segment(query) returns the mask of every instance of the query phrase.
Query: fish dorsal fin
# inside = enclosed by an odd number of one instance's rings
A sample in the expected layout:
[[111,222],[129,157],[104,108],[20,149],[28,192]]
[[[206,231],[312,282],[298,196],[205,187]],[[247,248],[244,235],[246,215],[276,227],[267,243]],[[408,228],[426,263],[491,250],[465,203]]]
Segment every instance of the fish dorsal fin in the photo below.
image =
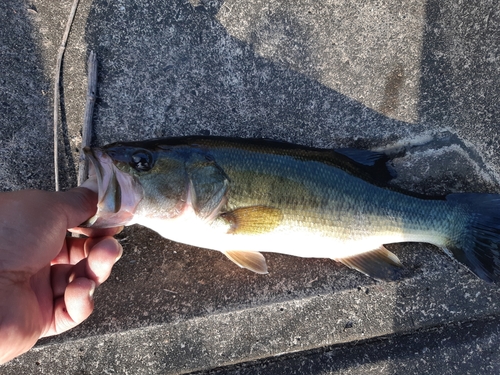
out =
[[376,280],[394,280],[398,278],[402,265],[398,257],[383,246],[378,248],[378,249],[353,256],[339,259],[334,259],[340,262],[351,268],[355,269],[371,277]]
[[[355,176],[359,177],[371,183],[381,186],[386,186],[390,181],[396,177],[396,171],[390,167],[387,162],[391,159],[389,156],[383,153],[367,150],[362,150],[350,148],[345,148],[341,149],[335,149],[334,151],[337,155],[336,162],[336,166]],[[342,160],[341,157],[344,157],[348,159]]]
[[229,259],[240,267],[248,269],[256,273],[261,274],[266,274],[268,273],[266,261],[264,257],[260,252],[252,251],[234,251],[231,250],[227,251],[222,251]]
[[250,206],[236,209],[232,211],[221,214],[221,217],[230,224],[229,234],[255,234],[268,232],[276,228],[281,222],[283,215],[280,209],[266,206]]
[[335,149],[336,152],[346,156],[356,162],[363,165],[370,166],[374,166],[379,160],[386,159],[388,156],[382,153],[368,150],[363,150],[351,148],[342,148],[340,149]]
[[[395,176],[395,172],[386,163],[396,155],[389,155],[379,152],[349,148],[331,149],[322,149],[293,144],[281,141],[260,138],[256,139],[206,136],[194,136],[190,137],[174,137],[149,141],[145,144],[141,142],[141,147],[168,149],[174,147],[187,147],[199,149],[223,148],[244,150],[259,153],[286,156],[306,161],[314,161],[324,163],[339,168],[348,173],[366,180],[379,186],[386,186]],[[125,145],[134,145],[134,143],[129,143]]]

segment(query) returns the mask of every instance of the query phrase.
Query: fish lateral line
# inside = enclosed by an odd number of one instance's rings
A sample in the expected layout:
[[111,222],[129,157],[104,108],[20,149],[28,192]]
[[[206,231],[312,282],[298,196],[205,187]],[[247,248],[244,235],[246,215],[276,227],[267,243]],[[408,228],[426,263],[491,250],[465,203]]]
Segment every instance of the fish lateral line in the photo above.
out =
[[375,279],[392,279],[401,267],[396,256],[383,247],[370,250],[371,243],[426,242],[445,249],[479,278],[491,282],[500,282],[500,195],[467,193],[449,195],[438,199],[400,190],[388,185],[391,175],[387,165],[388,155],[369,151],[321,149],[275,141],[237,138],[191,136],[136,142],[122,142],[85,150],[93,165],[98,185],[98,211],[87,226],[102,227],[136,224],[148,226],[166,238],[192,245],[221,251],[238,265],[263,273],[268,268],[257,251],[272,251],[299,256],[332,258]]

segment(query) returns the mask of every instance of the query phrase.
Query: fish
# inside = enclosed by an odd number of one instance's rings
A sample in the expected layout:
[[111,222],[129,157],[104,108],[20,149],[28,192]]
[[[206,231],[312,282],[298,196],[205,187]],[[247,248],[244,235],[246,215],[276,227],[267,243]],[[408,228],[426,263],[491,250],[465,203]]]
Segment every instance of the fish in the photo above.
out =
[[268,268],[262,252],[272,252],[308,258],[327,258],[335,260],[376,280],[398,280],[403,265],[396,255],[383,245],[404,242],[421,242],[433,244],[464,265],[479,278],[489,282],[498,282],[500,274],[500,195],[481,193],[455,193],[442,197],[429,197],[395,188],[388,183],[394,174],[388,166],[389,156],[379,152],[351,149],[321,149],[266,139],[250,139],[208,136],[186,136],[131,142],[117,142],[101,147],[85,148],[85,153],[91,164],[90,179],[97,180],[98,192],[97,213],[82,226],[102,228],[138,224],[152,229],[167,239],[193,246],[219,251],[238,266],[260,274],[268,273]]

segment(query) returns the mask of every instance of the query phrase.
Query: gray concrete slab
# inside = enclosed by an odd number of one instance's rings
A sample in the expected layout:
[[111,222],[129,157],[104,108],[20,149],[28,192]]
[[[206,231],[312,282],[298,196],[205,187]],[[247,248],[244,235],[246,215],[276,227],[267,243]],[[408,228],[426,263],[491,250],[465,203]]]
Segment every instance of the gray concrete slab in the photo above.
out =
[[343,374],[401,374],[405,373],[416,374],[496,374],[500,365],[500,358],[497,345],[499,332],[499,319],[487,319],[459,324],[452,324],[436,329],[415,332],[409,335],[399,335],[380,338],[362,343],[356,342],[351,344],[271,358],[235,366],[216,369],[203,374],[274,374],[326,375]]
[[[74,186],[85,95],[85,61],[90,49],[96,50],[99,62],[98,95],[95,116],[95,144],[156,137],[201,134],[274,138],[317,147],[355,147],[407,152],[393,161],[399,176],[394,183],[407,189],[431,194],[464,191],[499,192],[500,160],[498,154],[500,12],[492,0],[466,4],[449,1],[371,1],[360,4],[344,1],[169,1],[128,1],[81,0],[65,56],[60,171],[65,189]],[[173,243],[144,228],[130,227],[120,235],[125,252],[109,281],[96,292],[96,310],[87,322],[64,335],[41,341],[32,351],[0,368],[2,373],[182,373],[210,371],[287,373],[296,364],[305,362],[302,373],[388,373],[446,373],[444,364],[455,362],[457,372],[499,373],[498,356],[491,350],[498,345],[499,287],[483,283],[431,245],[411,244],[390,246],[406,265],[402,281],[380,284],[329,260],[308,260],[272,254],[266,255],[271,273],[263,277],[238,268],[217,253]],[[51,105],[53,66],[71,2],[6,0],[0,4],[0,126],[0,178],[2,190],[53,188],[51,154]],[[258,360],[242,367],[224,367]]]

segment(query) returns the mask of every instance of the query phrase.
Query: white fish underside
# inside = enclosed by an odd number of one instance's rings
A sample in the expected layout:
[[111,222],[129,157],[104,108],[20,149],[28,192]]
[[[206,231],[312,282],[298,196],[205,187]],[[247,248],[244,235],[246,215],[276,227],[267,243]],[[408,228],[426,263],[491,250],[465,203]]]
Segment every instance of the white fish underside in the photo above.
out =
[[356,238],[341,238],[332,233],[328,235],[306,227],[292,227],[283,223],[270,232],[253,234],[230,234],[230,225],[222,220],[216,220],[210,223],[198,217],[192,208],[185,210],[178,218],[167,220],[136,215],[130,224],[139,224],[147,227],[157,232],[164,237],[174,241],[198,247],[221,251],[248,251],[271,252],[309,258],[324,258],[339,259],[353,256],[376,249],[385,244],[404,242],[425,242],[444,247],[446,242],[446,237],[438,231],[426,230],[407,232],[400,231],[370,232],[370,228],[365,228],[365,234]]

